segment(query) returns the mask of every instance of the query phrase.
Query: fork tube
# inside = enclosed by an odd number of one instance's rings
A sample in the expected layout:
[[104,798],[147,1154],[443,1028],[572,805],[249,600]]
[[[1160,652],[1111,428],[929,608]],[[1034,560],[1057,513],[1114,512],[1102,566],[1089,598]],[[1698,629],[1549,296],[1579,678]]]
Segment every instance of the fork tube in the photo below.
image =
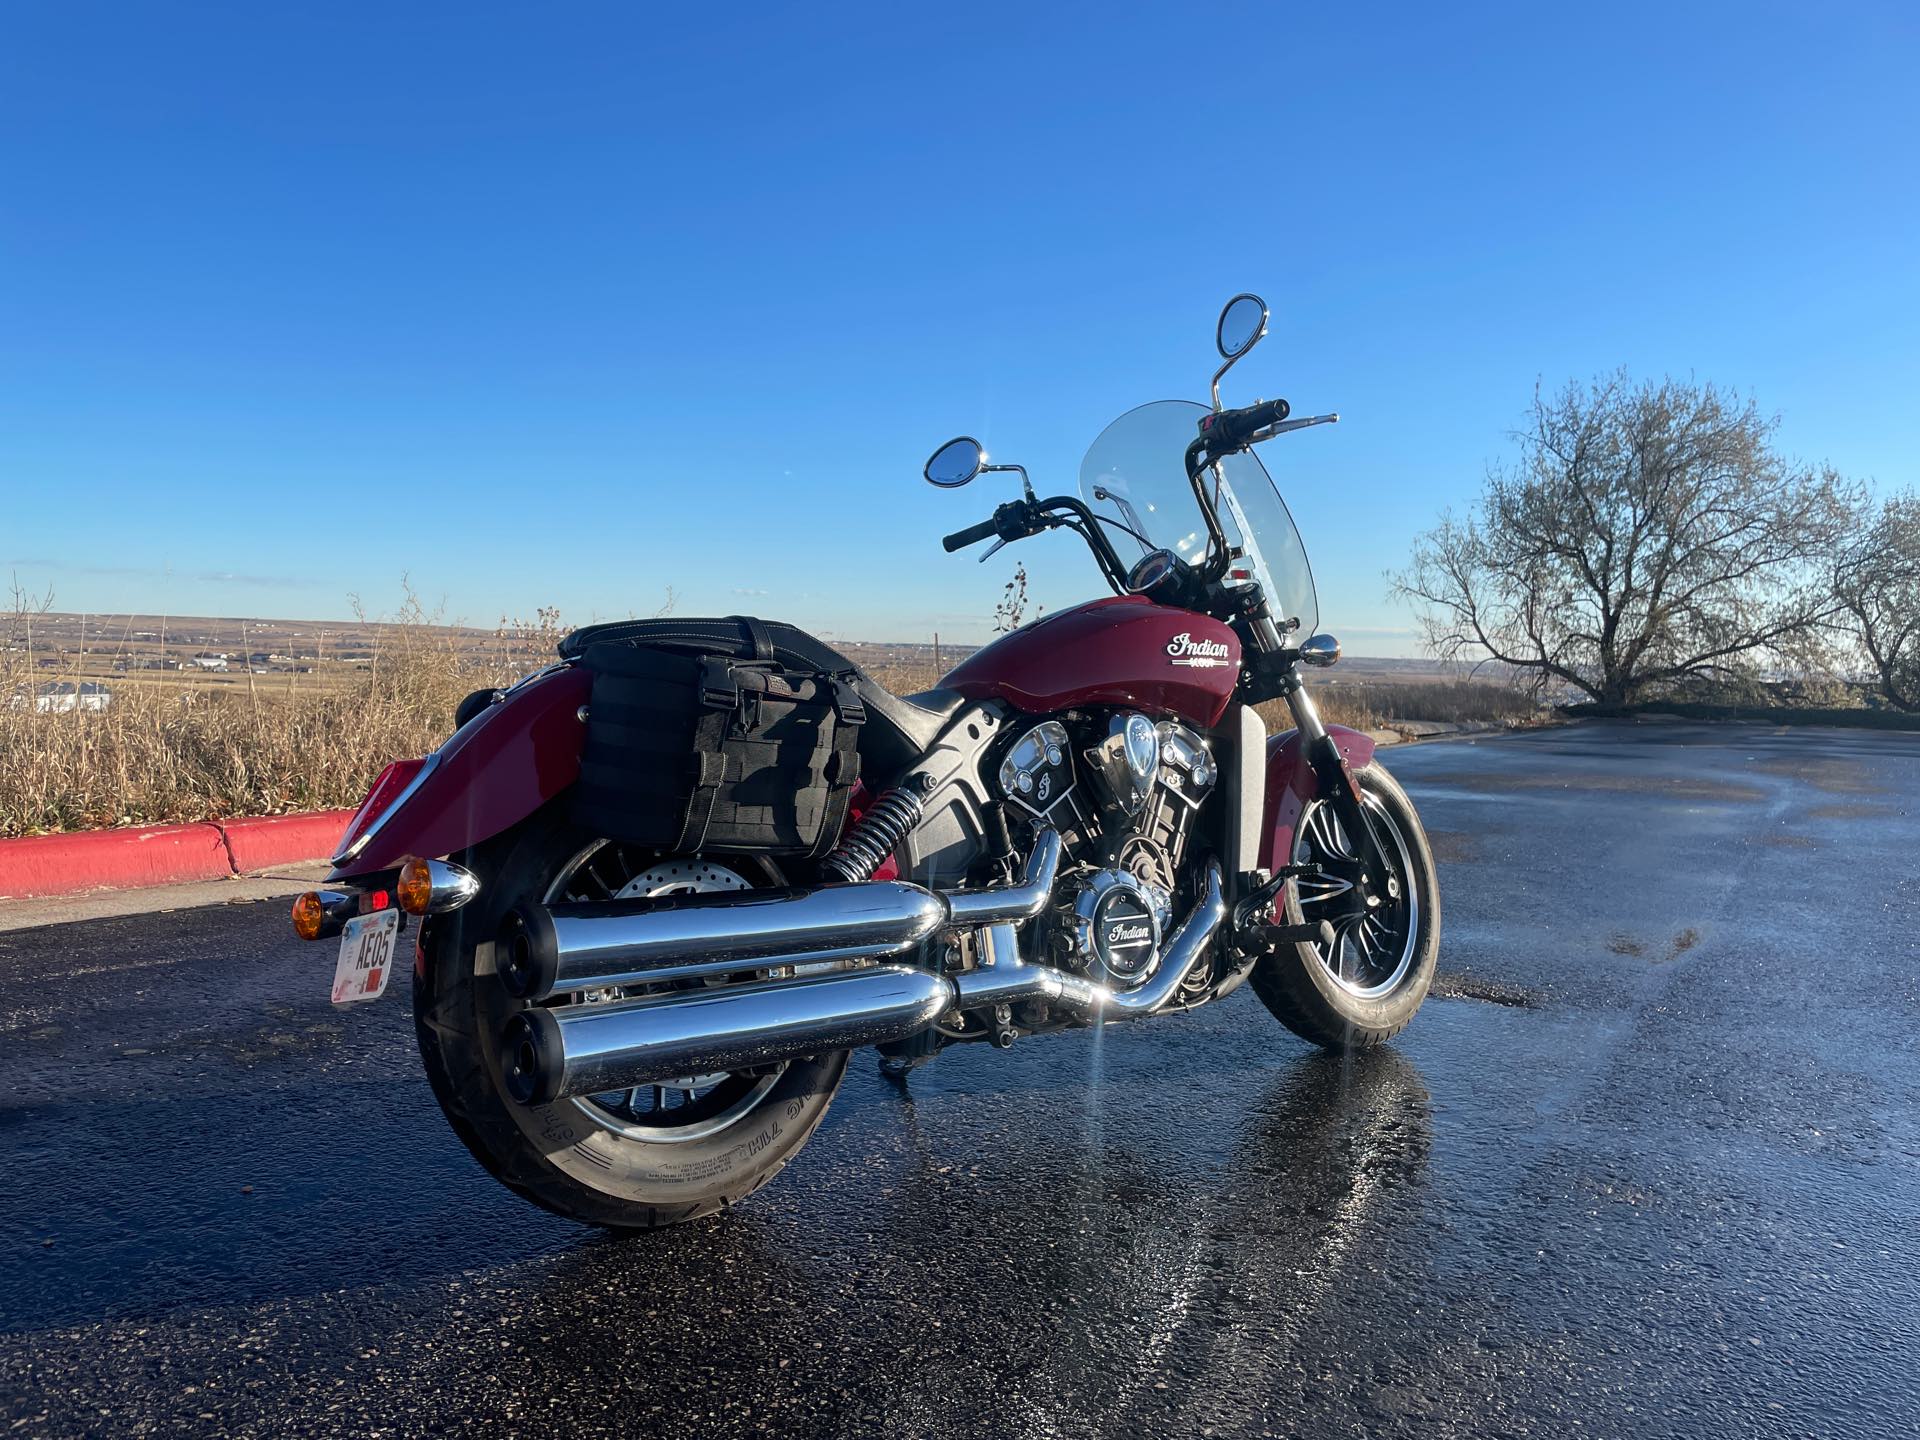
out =
[[1304,684],[1296,674],[1289,677],[1291,683],[1288,689],[1287,698],[1296,726],[1304,740],[1310,745],[1317,744],[1326,738],[1328,733]]
[[1378,903],[1378,895],[1386,892],[1388,876],[1383,848],[1342,759],[1337,744],[1332,740],[1297,670],[1288,673],[1286,697],[1303,741],[1304,752],[1320,783],[1321,790],[1334,811],[1364,867],[1361,889],[1370,906]]

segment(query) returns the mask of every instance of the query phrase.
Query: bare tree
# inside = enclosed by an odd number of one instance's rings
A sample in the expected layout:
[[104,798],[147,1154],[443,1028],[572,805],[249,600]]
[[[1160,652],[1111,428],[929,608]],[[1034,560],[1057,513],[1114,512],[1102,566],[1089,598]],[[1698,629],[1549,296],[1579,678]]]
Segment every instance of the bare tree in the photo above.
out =
[[1907,712],[1920,711],[1920,494],[1908,493],[1889,497],[1836,559],[1833,583],[1846,628],[1850,630],[1872,668],[1877,687],[1890,703]]
[[1827,572],[1834,546],[1857,502],[1857,491],[1829,469],[1796,466],[1773,450],[1776,420],[1708,385],[1671,380],[1636,384],[1618,373],[1550,396],[1536,391],[1528,428],[1515,434],[1520,453],[1512,464],[1491,466],[1475,512],[1461,520],[1449,513],[1417,543],[1408,569],[1393,577],[1397,589],[1416,603],[1430,647],[1443,658],[1493,658],[1528,672],[1536,689],[1558,680],[1603,703],[1630,703],[1657,686],[1736,673],[1836,608]]

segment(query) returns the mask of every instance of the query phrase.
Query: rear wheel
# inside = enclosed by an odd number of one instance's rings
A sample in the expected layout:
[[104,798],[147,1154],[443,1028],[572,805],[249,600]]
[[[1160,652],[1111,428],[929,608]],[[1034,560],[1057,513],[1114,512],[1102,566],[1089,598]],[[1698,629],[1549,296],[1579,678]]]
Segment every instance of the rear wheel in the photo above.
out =
[[1296,829],[1292,863],[1321,865],[1320,878],[1295,880],[1287,889],[1286,918],[1292,924],[1326,921],[1335,931],[1332,946],[1314,942],[1282,945],[1257,962],[1249,983],[1272,1013],[1300,1036],[1333,1051],[1377,1046],[1406,1027],[1428,993],[1436,964],[1440,930],[1440,909],[1436,869],[1424,831],[1410,799],[1382,765],[1372,763],[1354,774],[1372,827],[1382,845],[1390,888],[1379,907],[1366,907],[1354,882],[1360,869],[1356,847],[1330,805],[1316,799],[1305,808]]
[[[658,857],[599,840],[551,816],[537,818],[468,857],[483,885],[471,905],[430,921],[422,937],[414,988],[416,1029],[429,1082],[452,1127],[489,1173],[533,1202],[572,1218],[626,1230],[660,1227],[719,1211],[762,1186],[794,1156],[820,1123],[845,1071],[846,1051],[808,1057],[754,1072],[677,1076],[662,1083],[525,1107],[510,1098],[501,1070],[499,1039],[508,1018],[525,1003],[513,999],[495,976],[494,937],[505,910],[523,898],[592,900],[758,887],[781,881],[772,863],[747,857]],[[612,990],[556,999],[552,1004],[600,1004],[641,992]]]

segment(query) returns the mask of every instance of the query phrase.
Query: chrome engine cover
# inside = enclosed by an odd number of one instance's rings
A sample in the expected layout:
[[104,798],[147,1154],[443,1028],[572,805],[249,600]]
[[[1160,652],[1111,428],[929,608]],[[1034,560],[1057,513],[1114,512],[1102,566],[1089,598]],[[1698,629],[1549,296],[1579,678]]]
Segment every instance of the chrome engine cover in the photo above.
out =
[[1087,972],[1116,989],[1128,989],[1149,977],[1157,966],[1163,934],[1170,915],[1170,895],[1123,869],[1097,871],[1083,882],[1074,903],[1070,934],[1075,955]]
[[1086,757],[1103,778],[1109,801],[1128,817],[1137,816],[1148,801],[1160,769],[1161,757],[1160,737],[1152,721],[1138,712],[1123,712],[1111,717],[1108,736],[1098,745],[1089,750]]
[[1007,754],[998,772],[1001,793],[1006,799],[1035,817],[1046,817],[1072,790],[1074,781],[1070,741],[1066,727],[1057,721],[1044,721],[1022,734]]

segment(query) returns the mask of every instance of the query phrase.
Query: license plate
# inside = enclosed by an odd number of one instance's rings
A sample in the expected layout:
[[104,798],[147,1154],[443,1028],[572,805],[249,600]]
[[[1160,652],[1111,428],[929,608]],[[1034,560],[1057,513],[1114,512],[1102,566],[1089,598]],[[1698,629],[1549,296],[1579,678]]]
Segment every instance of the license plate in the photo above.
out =
[[331,997],[334,1004],[341,1005],[378,999],[384,991],[391,973],[399,929],[400,912],[394,908],[354,917],[347,921],[343,930]]

